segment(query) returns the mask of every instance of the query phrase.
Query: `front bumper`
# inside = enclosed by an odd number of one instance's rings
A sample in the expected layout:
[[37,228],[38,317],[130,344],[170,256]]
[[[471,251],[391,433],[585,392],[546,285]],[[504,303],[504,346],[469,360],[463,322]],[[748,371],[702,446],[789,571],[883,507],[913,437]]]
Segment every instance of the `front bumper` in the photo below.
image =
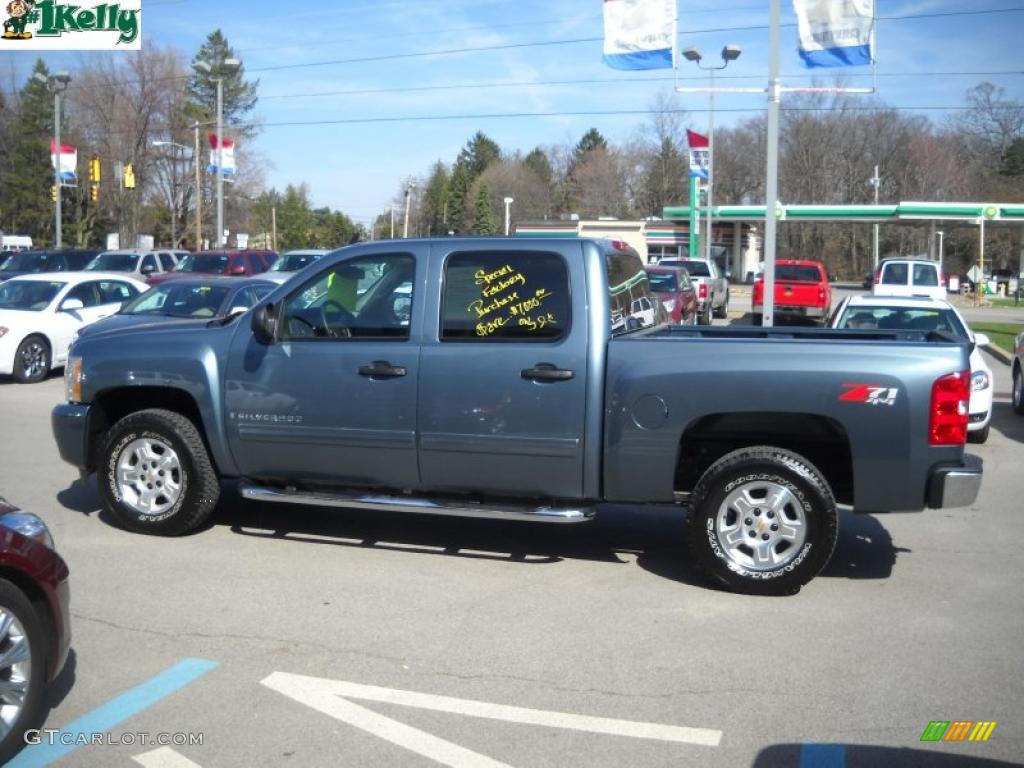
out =
[[981,459],[967,454],[960,465],[946,466],[933,469],[929,480],[927,494],[927,504],[929,508],[945,508],[966,507],[974,503],[980,490],[983,472]]
[[61,403],[53,408],[51,416],[52,429],[61,459],[83,470],[89,470],[91,461],[89,453],[89,426],[90,406],[85,404]]

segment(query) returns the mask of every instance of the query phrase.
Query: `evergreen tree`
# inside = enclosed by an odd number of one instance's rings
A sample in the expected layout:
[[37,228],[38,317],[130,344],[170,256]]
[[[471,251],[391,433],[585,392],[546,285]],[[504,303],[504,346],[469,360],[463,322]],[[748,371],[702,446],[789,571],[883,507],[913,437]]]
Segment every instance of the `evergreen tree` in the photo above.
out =
[[588,153],[596,149],[608,149],[607,142],[600,132],[595,128],[591,128],[579,141],[573,151],[572,159],[570,165],[570,170],[579,165],[585,158]]
[[446,166],[439,160],[434,165],[429,178],[425,186],[421,203],[421,216],[428,232],[433,235],[444,235],[449,231],[448,218],[449,191],[450,179]]
[[666,136],[662,141],[658,152],[647,159],[639,202],[645,215],[661,216],[664,207],[677,204],[687,196],[688,163],[672,140]]
[[549,186],[553,182],[553,170],[549,159],[546,153],[539,147],[531,151],[523,160],[523,164],[535,174],[542,181]]
[[[253,136],[256,132],[253,127],[239,125],[253,110],[258,99],[257,92],[259,80],[246,82],[244,78],[244,63],[234,69],[225,67],[223,63],[226,59],[237,58],[223,33],[218,28],[208,36],[192,60],[193,70],[186,87],[188,102],[186,110],[191,119],[208,122],[216,119],[216,107],[217,79],[222,77],[223,121],[225,125],[234,125],[233,131],[247,137]],[[210,73],[195,70],[194,65],[200,61],[205,61],[213,67]]]
[[479,177],[489,165],[501,159],[501,153],[499,145],[479,130],[469,141],[460,153],[457,160],[457,165],[465,165],[470,175],[470,183]]
[[[3,205],[0,211],[0,228],[7,232],[32,235],[35,241],[53,239],[53,203],[51,199],[51,188],[54,182],[54,170],[51,162],[49,142],[53,132],[53,97],[47,85],[30,76],[20,93],[20,107],[16,124],[12,126],[11,151],[3,188]],[[37,60],[32,72],[48,77],[49,72],[43,60]]]
[[473,229],[473,233],[479,235],[492,235],[496,233],[497,228],[492,211],[489,191],[486,184],[482,184],[479,190],[476,203],[476,214]]
[[448,201],[448,230],[458,234],[464,232],[464,222],[470,189],[472,182],[468,168],[465,164],[457,163],[454,169],[450,183]]

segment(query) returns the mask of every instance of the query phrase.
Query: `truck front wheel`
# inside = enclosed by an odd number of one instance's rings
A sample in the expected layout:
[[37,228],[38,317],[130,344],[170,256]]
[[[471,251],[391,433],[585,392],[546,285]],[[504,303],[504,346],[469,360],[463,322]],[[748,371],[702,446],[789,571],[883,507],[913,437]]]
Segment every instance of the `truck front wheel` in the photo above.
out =
[[189,419],[177,413],[161,409],[151,409],[130,414],[120,420],[107,432],[98,457],[98,484],[105,504],[122,526],[136,532],[168,536],[184,534],[201,525],[213,511],[219,495],[219,481],[199,432]]
[[832,555],[838,536],[838,519],[835,500],[828,484],[812,464],[797,454],[778,448],[759,446],[733,451],[715,462],[701,477],[693,494],[689,530],[690,555],[706,572],[736,592],[761,595],[783,595],[795,593],[821,571]]

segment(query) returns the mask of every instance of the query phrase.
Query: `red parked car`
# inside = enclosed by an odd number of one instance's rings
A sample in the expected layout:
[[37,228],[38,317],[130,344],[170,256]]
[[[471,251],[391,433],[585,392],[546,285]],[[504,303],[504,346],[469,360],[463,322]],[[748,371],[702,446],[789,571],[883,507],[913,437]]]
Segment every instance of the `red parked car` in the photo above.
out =
[[[775,266],[775,282],[774,315],[784,317],[808,318],[817,320],[824,324],[830,315],[832,297],[830,283],[824,266],[820,261],[804,260],[777,260]],[[761,325],[763,312],[764,278],[762,274],[753,285],[752,296],[752,311],[755,324]]]
[[53,540],[44,522],[35,515],[18,510],[0,498],[0,765],[4,764],[25,745],[24,734],[26,730],[40,727],[45,710],[46,690],[63,669],[70,646],[68,567],[53,548]]
[[183,258],[171,272],[151,276],[147,281],[149,285],[156,285],[168,280],[183,277],[194,277],[198,274],[212,274],[232,276],[250,276],[264,273],[277,258],[277,253],[269,250],[244,250],[240,251],[222,250],[212,250],[193,253]]
[[651,288],[669,315],[672,323],[680,325],[693,325],[697,323],[698,305],[696,291],[686,268],[667,266],[646,266],[645,270],[648,276]]

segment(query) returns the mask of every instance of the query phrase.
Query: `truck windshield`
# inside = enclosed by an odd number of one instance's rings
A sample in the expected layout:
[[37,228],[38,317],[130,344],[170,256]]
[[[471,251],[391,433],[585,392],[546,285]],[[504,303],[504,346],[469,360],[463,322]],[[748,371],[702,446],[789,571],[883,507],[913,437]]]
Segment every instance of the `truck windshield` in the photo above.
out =
[[224,254],[189,254],[176,265],[175,271],[180,272],[211,273],[219,274],[225,272],[228,262],[228,255]]
[[140,257],[139,254],[125,253],[101,253],[92,260],[84,269],[91,271],[134,272]]
[[121,314],[178,317],[216,317],[228,291],[228,286],[192,285],[183,285],[171,282],[152,288],[129,303],[121,310]]
[[46,253],[40,252],[22,252],[13,254],[0,261],[0,271],[36,272],[43,271]]
[[63,282],[36,280],[18,280],[14,279],[7,282],[0,286],[0,309],[27,311],[42,311],[49,305],[57,294],[65,286]]
[[298,253],[294,254],[285,254],[279,257],[270,268],[269,271],[274,272],[295,272],[322,258],[322,254],[313,254]]

